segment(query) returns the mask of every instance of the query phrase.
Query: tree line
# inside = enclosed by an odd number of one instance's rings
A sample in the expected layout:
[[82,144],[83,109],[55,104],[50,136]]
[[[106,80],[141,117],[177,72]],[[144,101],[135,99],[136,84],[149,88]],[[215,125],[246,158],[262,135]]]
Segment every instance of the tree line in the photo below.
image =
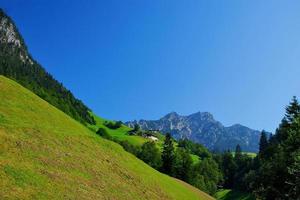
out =
[[215,155],[215,160],[218,162],[224,178],[223,180],[222,187],[232,189],[244,191],[252,193],[257,199],[268,200],[300,200],[300,105],[295,96],[286,108],[286,112],[285,116],[281,122],[274,135],[267,136],[266,132],[262,130],[259,145],[259,154],[253,159],[242,154],[239,146],[237,146],[234,157],[231,152],[226,152],[221,155]]
[[[295,96],[286,108],[286,114],[274,135],[269,135],[264,131],[262,131],[259,143],[259,151],[256,157],[252,157],[243,152],[239,144],[233,152],[228,150],[222,153],[214,153],[210,152],[203,146],[186,139],[179,140],[176,147],[175,141],[168,132],[166,133],[162,149],[161,151],[154,142],[150,141],[145,143],[141,146],[136,146],[131,144],[127,141],[115,141],[122,145],[125,150],[132,153],[152,167],[164,173],[187,182],[204,191],[212,195],[219,189],[230,189],[250,193],[258,199],[267,200],[281,199],[286,200],[300,200],[300,106]],[[114,140],[102,127],[96,133],[107,139]],[[195,163],[192,159],[191,154],[199,156],[199,162]],[[138,126],[134,129],[139,130]]]

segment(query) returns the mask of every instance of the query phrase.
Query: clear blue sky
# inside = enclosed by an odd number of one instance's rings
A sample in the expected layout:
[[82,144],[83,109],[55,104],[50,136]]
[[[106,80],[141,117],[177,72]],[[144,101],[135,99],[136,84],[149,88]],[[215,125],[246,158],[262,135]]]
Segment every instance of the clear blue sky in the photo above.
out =
[[181,114],[188,114],[199,111],[209,111],[220,121],[226,125],[240,123],[256,129],[266,129],[273,132],[284,115],[284,108],[293,95],[300,95],[300,1],[249,1],[186,0],[182,1],[143,0],[75,1],[61,0],[57,1],[23,0],[0,0],[0,5],[15,21],[27,44],[32,55],[52,74],[99,115],[111,119],[119,119],[124,121],[136,119],[156,119],[171,111],[175,111]]

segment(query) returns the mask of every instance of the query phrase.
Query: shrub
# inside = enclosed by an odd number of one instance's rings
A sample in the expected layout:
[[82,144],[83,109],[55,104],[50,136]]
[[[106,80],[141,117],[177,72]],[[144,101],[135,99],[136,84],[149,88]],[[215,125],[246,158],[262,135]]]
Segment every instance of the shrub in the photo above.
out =
[[111,122],[105,122],[104,125],[108,128],[113,129],[117,129],[121,127],[123,123],[122,121],[113,122],[109,121]]
[[112,140],[112,138],[108,133],[106,130],[107,129],[101,128],[99,128],[96,133],[97,134],[102,137],[109,140]]

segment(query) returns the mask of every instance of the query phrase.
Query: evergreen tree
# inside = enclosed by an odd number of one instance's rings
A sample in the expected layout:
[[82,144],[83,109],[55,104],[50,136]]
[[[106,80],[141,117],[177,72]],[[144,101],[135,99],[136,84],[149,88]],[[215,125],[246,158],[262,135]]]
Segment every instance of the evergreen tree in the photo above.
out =
[[221,168],[224,175],[224,187],[229,189],[233,188],[234,182],[235,173],[237,169],[237,166],[231,152],[229,151],[228,151],[224,153],[222,157],[222,164]]
[[268,142],[266,132],[263,130],[261,133],[261,135],[259,143],[259,153],[262,154],[263,154],[264,151],[268,145]]
[[163,143],[162,161],[162,171],[167,174],[172,175],[173,171],[174,157],[175,159],[174,152],[174,147],[172,139],[170,133],[167,133],[165,137],[164,144]]
[[242,154],[242,150],[239,144],[237,144],[235,151],[235,160],[239,161],[240,159],[241,161]]
[[174,171],[174,176],[178,178],[187,182],[189,181],[191,173],[191,169],[192,165],[193,162],[191,157],[187,150],[184,149],[180,147],[178,147],[175,154]]
[[285,117],[276,132],[263,152],[267,155],[265,158],[260,161],[260,166],[257,173],[258,173],[257,186],[254,191],[260,199],[288,199],[295,200],[300,198],[299,190],[299,179],[296,178],[299,176],[299,166],[300,138],[300,107],[297,100],[294,96],[286,111]]
[[299,118],[300,114],[300,106],[298,101],[296,97],[294,95],[292,99],[292,100],[288,106],[286,108],[286,114],[285,116],[290,123],[294,121],[293,120],[296,118]]

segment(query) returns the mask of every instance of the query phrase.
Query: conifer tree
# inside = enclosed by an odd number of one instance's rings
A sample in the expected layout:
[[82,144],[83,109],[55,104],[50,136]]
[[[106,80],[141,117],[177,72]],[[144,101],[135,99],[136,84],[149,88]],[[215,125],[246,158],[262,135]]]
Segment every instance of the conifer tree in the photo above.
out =
[[174,158],[175,158],[174,152],[174,148],[172,139],[170,133],[167,133],[165,137],[164,144],[163,143],[162,161],[162,171],[167,174],[172,175],[173,171]]
[[286,108],[286,115],[285,115],[288,121],[289,122],[291,123],[296,118],[300,116],[300,106],[298,101],[296,97],[294,96],[293,96],[292,100],[288,106]]
[[268,145],[268,142],[266,132],[263,130],[261,133],[261,135],[259,143],[259,153],[262,154],[264,150],[265,150]]

